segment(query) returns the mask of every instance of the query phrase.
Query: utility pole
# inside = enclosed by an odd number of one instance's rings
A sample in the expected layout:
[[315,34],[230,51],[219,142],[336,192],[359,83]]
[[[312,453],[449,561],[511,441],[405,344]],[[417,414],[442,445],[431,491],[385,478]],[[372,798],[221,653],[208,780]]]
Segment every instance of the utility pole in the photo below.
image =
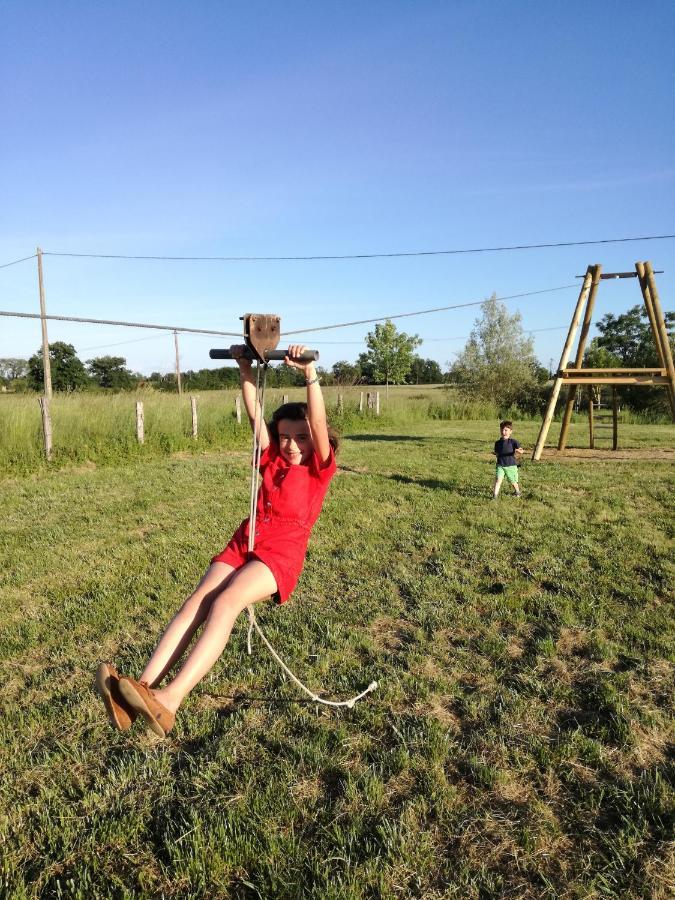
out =
[[174,329],[175,355],[175,367],[177,383],[178,393],[180,396],[182,393],[182,389],[180,368],[179,357],[178,332]]
[[41,319],[43,363],[44,389],[46,398],[51,400],[52,394],[52,388],[50,362],[48,339],[46,315],[42,255],[42,251],[40,247],[36,248],[38,272],[39,292]]

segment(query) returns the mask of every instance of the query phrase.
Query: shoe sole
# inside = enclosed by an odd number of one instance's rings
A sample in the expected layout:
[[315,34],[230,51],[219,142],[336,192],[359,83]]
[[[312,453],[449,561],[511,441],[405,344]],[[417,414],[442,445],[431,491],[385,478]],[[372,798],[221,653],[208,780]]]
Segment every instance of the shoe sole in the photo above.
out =
[[96,688],[105,706],[108,717],[110,722],[116,730],[123,731],[122,727],[117,716],[110,688],[110,681],[111,677],[109,668],[106,663],[101,663],[97,669],[96,678]]
[[166,733],[157,720],[145,702],[143,698],[129,681],[122,679],[120,681],[120,692],[129,705],[140,715],[143,717],[149,727],[155,734],[161,738],[166,738]]

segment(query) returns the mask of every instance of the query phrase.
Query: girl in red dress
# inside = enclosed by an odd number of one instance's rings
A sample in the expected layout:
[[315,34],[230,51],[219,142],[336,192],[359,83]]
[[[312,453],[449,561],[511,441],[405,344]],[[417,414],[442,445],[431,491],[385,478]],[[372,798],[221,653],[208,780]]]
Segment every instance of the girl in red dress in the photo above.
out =
[[[286,403],[276,410],[268,427],[256,413],[257,398],[251,362],[243,357],[243,345],[230,348],[238,363],[244,403],[252,428],[257,417],[261,449],[260,468],[262,482],[257,499],[257,517],[254,550],[248,551],[249,520],[243,521],[224,550],[213,558],[207,572],[166,629],[138,681],[121,676],[111,664],[100,663],[96,682],[114,728],[125,731],[140,714],[155,733],[162,737],[173,727],[176,710],[193,687],[207,674],[223,652],[237,617],[247,606],[273,596],[280,604],[287,601],[301,573],[311,529],[318,517],[330,481],[336,470],[334,451],[338,443],[327,424],[323,398],[314,364],[299,361],[305,347],[291,344],[284,362],[304,372],[307,388],[307,403]],[[156,687],[181,657],[199,626],[205,625],[201,634],[175,677],[161,688]]]

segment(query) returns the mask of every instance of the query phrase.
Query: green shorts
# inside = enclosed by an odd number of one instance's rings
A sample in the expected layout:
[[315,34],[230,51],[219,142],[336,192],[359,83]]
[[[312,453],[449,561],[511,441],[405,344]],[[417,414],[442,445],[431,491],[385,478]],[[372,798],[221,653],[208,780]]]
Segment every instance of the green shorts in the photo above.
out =
[[510,466],[505,466],[496,465],[496,479],[503,479],[505,476],[509,483],[514,484],[518,484],[518,468],[516,465]]

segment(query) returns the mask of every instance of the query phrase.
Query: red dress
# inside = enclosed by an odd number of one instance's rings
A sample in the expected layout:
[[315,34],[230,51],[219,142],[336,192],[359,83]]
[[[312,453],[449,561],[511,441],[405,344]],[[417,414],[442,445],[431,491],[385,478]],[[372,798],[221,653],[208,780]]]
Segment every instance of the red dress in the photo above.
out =
[[337,470],[332,447],[328,461],[322,464],[315,450],[308,464],[292,465],[283,459],[275,442],[271,441],[261,456],[259,469],[262,477],[262,483],[258,492],[256,531],[253,552],[248,552],[249,518],[243,521],[224,550],[213,558],[211,562],[223,562],[237,569],[251,558],[257,558],[270,569],[276,581],[278,592],[278,603],[286,602],[296,585],[302,570],[311,530],[319,515],[330,481]]

